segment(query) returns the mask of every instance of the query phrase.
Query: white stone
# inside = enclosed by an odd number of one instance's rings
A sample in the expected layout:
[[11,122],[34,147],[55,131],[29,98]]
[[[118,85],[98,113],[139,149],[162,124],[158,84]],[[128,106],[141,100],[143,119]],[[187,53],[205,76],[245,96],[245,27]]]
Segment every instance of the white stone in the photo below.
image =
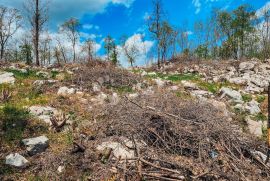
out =
[[192,96],[200,98],[205,97],[209,97],[213,94],[212,93],[204,90],[192,90],[190,93]]
[[[104,142],[96,147],[98,151],[103,151],[107,148],[111,148],[112,150],[113,155],[117,158],[121,157],[123,159],[127,159],[134,158],[135,154],[134,150],[128,148],[132,148],[134,147],[133,142],[127,139],[124,139],[120,142],[122,143],[110,141],[106,142]],[[137,146],[142,147],[142,143],[137,143],[136,147]]]
[[246,84],[247,82],[247,80],[241,77],[235,77],[233,78],[229,78],[228,81],[233,84],[242,85]]
[[110,103],[114,105],[119,104],[117,103],[121,100],[120,99],[117,93],[113,93],[111,97],[110,95]]
[[239,64],[239,71],[242,72],[249,70],[253,70],[256,64],[256,62],[243,62]]
[[251,120],[248,116],[246,119],[250,133],[255,135],[259,137],[261,137],[263,134],[262,129],[264,125],[262,121],[257,121]]
[[178,90],[180,88],[177,86],[171,86],[169,89],[169,90],[174,91]]
[[229,110],[228,112],[227,107],[225,103],[223,102],[217,101],[213,99],[208,99],[207,102],[211,104],[220,111],[222,112],[225,117],[228,117],[229,115]]
[[31,114],[35,116],[37,118],[43,121],[48,124],[51,124],[50,118],[54,115],[56,115],[60,113],[54,108],[47,106],[31,106],[30,108],[29,106],[30,114]]
[[49,145],[49,141],[47,137],[45,136],[40,136],[40,137],[25,139],[22,140],[23,144],[28,147],[27,148],[28,154],[32,156],[33,155],[40,153],[46,150],[46,149]]
[[76,93],[76,90],[73,88],[64,87],[60,87],[57,93],[57,95],[66,96],[71,95]]
[[92,84],[93,88],[93,91],[96,92],[100,92],[101,91],[101,87],[98,83],[94,83]]
[[198,86],[194,83],[187,81],[181,81],[181,83],[184,87],[185,89],[190,90],[198,90]]
[[222,94],[221,98],[224,98],[222,97],[226,96],[234,100],[235,101],[240,102],[238,101],[242,101],[242,95],[240,94],[241,93],[235,90],[233,90],[230,88],[222,87],[220,91]]
[[6,159],[5,164],[17,167],[23,167],[28,166],[26,165],[30,162],[29,161],[19,154],[17,153],[13,154],[8,154],[10,155],[6,156]]
[[14,84],[15,82],[14,74],[9,72],[3,72],[1,73],[0,71],[0,84],[6,84],[4,83],[9,84]]
[[62,173],[64,171],[65,167],[63,166],[59,166],[57,169],[58,173]]
[[249,112],[249,113],[253,115],[257,114],[261,112],[261,110],[259,106],[259,103],[257,101],[253,100],[251,101],[247,103],[246,102],[245,109],[245,110]]
[[129,94],[128,96],[130,99],[134,99],[138,97],[140,95],[137,93],[132,93],[134,94]]
[[159,78],[156,79],[154,79],[155,82],[159,88],[163,88],[165,85],[167,83]]

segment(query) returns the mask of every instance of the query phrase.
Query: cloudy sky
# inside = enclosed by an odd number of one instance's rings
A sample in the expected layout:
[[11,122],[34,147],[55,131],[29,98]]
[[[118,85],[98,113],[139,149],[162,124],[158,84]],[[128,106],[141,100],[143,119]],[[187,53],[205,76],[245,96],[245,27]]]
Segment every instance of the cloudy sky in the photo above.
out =
[[[58,26],[70,17],[74,17],[79,18],[83,26],[82,35],[86,37],[90,37],[95,39],[98,45],[99,54],[102,55],[103,51],[102,46],[104,37],[105,37],[109,34],[116,39],[119,39],[122,35],[126,35],[132,39],[140,44],[146,45],[146,51],[150,51],[152,43],[147,35],[147,32],[145,26],[145,19],[151,12],[151,0],[50,0],[50,21],[48,25],[49,32],[53,34],[57,33]],[[163,3],[168,18],[173,25],[177,27],[181,26],[181,24],[186,23],[190,32],[192,32],[193,22],[199,19],[202,20],[209,16],[212,8],[218,8],[230,10],[235,8],[242,4],[247,3],[251,5],[256,10],[257,10],[268,4],[270,8],[270,1],[264,0],[164,0]],[[13,7],[23,11],[23,4],[24,0],[0,0],[0,5],[3,5]],[[141,62],[144,60],[138,60]]]

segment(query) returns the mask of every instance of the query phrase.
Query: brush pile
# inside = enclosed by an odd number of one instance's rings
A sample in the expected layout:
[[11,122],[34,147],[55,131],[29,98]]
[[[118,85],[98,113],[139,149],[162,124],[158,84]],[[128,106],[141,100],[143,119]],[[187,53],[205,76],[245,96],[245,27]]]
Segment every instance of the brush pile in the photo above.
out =
[[[266,154],[266,149],[263,143],[247,135],[241,131],[239,127],[233,125],[222,113],[223,110],[218,110],[210,104],[194,101],[182,100],[171,94],[166,93],[149,96],[141,96],[134,100],[125,99],[117,105],[110,106],[106,107],[102,120],[92,127],[96,131],[95,140],[99,142],[101,140],[115,140],[121,143],[125,147],[133,151],[134,155],[124,158],[114,156],[112,148],[108,150],[102,155],[107,159],[106,164],[100,164],[98,173],[92,175],[89,179],[94,180],[98,178],[117,180],[207,180],[269,180],[270,176],[270,170],[268,165],[265,165],[263,161],[254,154],[256,150]],[[133,144],[125,144],[122,138],[127,138]]]

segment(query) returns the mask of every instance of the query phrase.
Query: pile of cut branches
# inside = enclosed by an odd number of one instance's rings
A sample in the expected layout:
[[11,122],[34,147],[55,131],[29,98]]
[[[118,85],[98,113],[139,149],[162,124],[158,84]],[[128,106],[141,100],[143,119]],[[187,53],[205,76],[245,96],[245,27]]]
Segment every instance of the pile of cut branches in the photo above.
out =
[[[116,177],[117,179],[130,180],[142,179],[151,180],[191,180],[195,179],[202,180],[269,180],[270,176],[270,168],[260,159],[253,155],[254,151],[260,151],[266,154],[266,146],[255,138],[245,134],[236,126],[231,123],[228,118],[222,115],[222,110],[218,110],[213,106],[205,103],[194,101],[187,102],[180,99],[170,93],[166,94],[157,94],[150,96],[143,96],[133,100],[125,99],[117,105],[112,106],[108,105],[105,112],[105,120],[99,122],[93,128],[97,130],[96,140],[125,137],[134,142],[132,149],[135,153],[134,158],[118,158],[110,159],[104,167],[102,173],[108,173],[108,177]],[[136,146],[136,140],[145,144],[143,146]]]

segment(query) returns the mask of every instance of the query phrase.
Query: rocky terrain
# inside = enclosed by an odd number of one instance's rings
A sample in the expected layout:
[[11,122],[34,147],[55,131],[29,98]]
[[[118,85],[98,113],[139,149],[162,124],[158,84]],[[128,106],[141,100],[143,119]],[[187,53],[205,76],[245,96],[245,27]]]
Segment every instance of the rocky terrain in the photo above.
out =
[[114,67],[106,63],[98,62],[85,65],[74,64],[63,67],[50,67],[42,68],[30,67],[23,64],[12,64],[2,66],[0,72],[0,127],[1,144],[0,151],[0,180],[182,180],[269,180],[270,164],[265,164],[267,149],[266,141],[267,133],[267,94],[270,78],[270,61],[263,62],[255,59],[248,61],[201,62],[169,63],[157,71],[154,67],[148,68],[136,68],[128,70]]

